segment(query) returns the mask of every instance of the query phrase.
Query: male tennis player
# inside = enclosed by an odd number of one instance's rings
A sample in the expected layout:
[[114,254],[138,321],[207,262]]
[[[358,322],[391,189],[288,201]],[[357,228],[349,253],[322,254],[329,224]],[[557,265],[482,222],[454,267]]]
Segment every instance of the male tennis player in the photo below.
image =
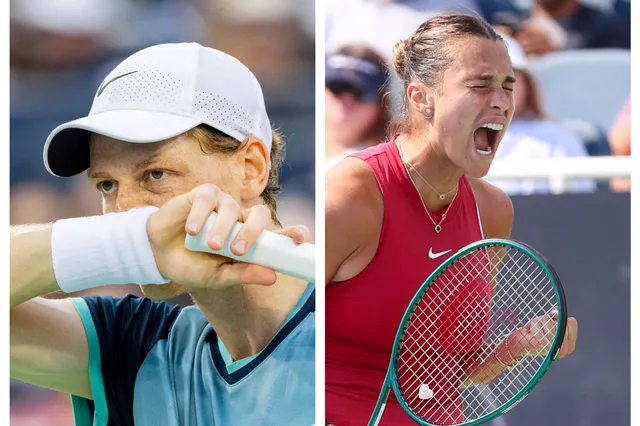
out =
[[[60,220],[52,224],[11,228],[11,377],[31,384],[71,394],[77,425],[221,426],[238,425],[311,425],[314,421],[314,284],[279,275],[265,267],[234,262],[226,258],[184,249],[186,233],[198,235],[211,211],[219,215],[207,238],[210,248],[220,249],[236,221],[245,222],[231,245],[236,256],[247,252],[263,229],[277,229],[273,194],[278,188],[277,166],[283,151],[278,135],[271,131],[259,83],[251,72],[235,58],[194,43],[157,45],[136,53],[117,66],[99,86],[89,116],[58,126],[46,141],[44,156],[47,169],[56,176],[71,176],[85,171],[103,196],[104,216]],[[145,298],[87,297],[53,301],[38,296],[57,290],[69,292],[102,286],[137,283],[148,297],[162,300],[187,290],[197,306],[182,309]],[[297,226],[277,231],[302,243],[307,231]]]
[[[335,426],[362,426],[370,419],[385,377],[396,332],[404,312],[418,288],[435,268],[452,253],[474,241],[494,237],[509,238],[513,221],[513,205],[506,194],[481,179],[488,171],[501,139],[513,115],[513,97],[514,75],[505,43],[485,21],[467,15],[442,15],[428,20],[409,38],[398,43],[394,49],[394,69],[404,84],[404,114],[396,120],[396,128],[389,142],[352,155],[328,172],[326,180],[326,417]],[[493,371],[497,374],[517,362],[522,352],[538,348],[501,344],[479,372]],[[432,413],[434,418],[460,419],[459,388],[452,386],[447,390],[449,403],[439,400]],[[391,394],[380,425],[406,426],[414,424]],[[571,317],[560,356],[572,353],[576,342],[577,322]],[[456,375],[465,365],[444,365],[433,359],[432,368]],[[538,332],[539,321],[519,331],[519,335],[533,338]],[[469,303],[448,308],[461,313],[475,310]],[[488,379],[484,373],[471,377],[480,382]],[[448,342],[462,349],[467,341]],[[482,335],[466,336],[470,341],[482,340]]]

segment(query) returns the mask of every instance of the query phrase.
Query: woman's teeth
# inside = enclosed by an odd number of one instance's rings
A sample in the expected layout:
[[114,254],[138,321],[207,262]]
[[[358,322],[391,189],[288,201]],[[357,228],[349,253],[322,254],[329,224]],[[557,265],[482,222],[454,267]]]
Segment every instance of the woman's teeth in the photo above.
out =
[[497,123],[488,123],[486,124],[480,127],[482,127],[487,128],[495,131],[499,131],[503,130],[504,126],[504,125]]
[[492,150],[491,146],[489,146],[486,151],[478,149],[476,149],[477,153],[484,156],[489,156],[492,154]]

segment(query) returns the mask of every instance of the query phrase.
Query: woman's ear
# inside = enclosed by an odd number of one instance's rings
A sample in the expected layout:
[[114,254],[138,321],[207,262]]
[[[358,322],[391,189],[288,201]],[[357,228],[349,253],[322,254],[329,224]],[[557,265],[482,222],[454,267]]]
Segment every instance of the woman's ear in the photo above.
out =
[[433,100],[431,95],[425,87],[413,82],[407,86],[407,96],[411,109],[416,111],[420,115],[428,119],[433,117],[434,108],[433,107]]
[[248,137],[242,143],[237,152],[239,163],[243,173],[241,196],[243,200],[250,200],[257,199],[263,192],[268,182],[270,169],[270,154],[260,139],[253,137]]

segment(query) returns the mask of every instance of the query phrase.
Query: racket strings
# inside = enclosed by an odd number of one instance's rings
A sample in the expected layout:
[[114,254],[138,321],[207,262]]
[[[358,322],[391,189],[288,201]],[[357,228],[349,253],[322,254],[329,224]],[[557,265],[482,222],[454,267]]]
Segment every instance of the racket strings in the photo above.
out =
[[[397,381],[404,401],[415,414],[434,425],[456,425],[479,419],[515,397],[535,375],[542,365],[556,334],[557,325],[549,313],[557,308],[554,288],[543,268],[528,255],[516,249],[501,247],[482,247],[455,262],[442,272],[417,304],[407,325],[396,358]],[[507,341],[513,355],[515,347],[524,355],[513,368],[505,369],[496,359],[496,350]],[[510,363],[515,360],[502,348],[503,362]],[[526,329],[515,338],[513,331]]]

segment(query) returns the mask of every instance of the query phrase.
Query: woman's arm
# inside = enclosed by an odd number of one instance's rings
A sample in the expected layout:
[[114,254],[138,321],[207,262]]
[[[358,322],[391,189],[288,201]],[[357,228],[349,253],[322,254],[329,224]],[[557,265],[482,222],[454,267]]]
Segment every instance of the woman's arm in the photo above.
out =
[[354,276],[362,270],[362,266],[367,260],[363,259],[363,253],[372,241],[377,242],[383,211],[383,202],[373,172],[365,162],[354,158],[346,158],[326,173],[325,207],[325,284],[335,280],[343,281]]

